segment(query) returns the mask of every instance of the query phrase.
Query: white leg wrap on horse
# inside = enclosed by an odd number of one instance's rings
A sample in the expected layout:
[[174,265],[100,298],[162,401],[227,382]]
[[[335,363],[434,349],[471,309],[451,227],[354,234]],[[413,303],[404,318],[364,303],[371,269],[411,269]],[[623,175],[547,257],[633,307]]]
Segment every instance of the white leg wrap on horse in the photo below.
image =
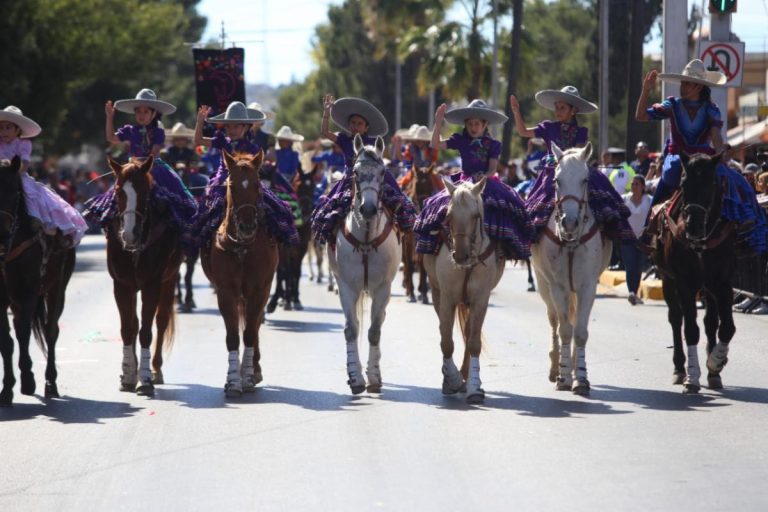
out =
[[570,344],[567,345],[563,344],[560,351],[559,372],[559,377],[560,381],[568,385],[570,385],[572,381],[572,363],[571,348]]
[[239,351],[230,351],[228,357],[229,366],[228,371],[228,380],[240,380]]
[[380,383],[381,379],[379,362],[380,364],[381,352],[379,345],[371,345],[369,348],[369,357],[366,371],[367,373],[369,382],[374,383]]
[[576,380],[581,381],[587,380],[587,373],[585,357],[585,347],[576,345]]
[[361,372],[361,365],[358,354],[357,341],[352,342],[347,342],[347,370],[349,377],[350,385],[356,385],[364,382]]
[[470,357],[469,373],[468,377],[467,388],[467,393],[470,394],[481,389],[482,383],[480,377],[480,368],[479,357]]
[[255,350],[254,347],[245,347],[242,357],[242,364],[241,369],[243,377],[252,377],[254,374],[254,366],[253,362]]
[[710,372],[718,373],[722,370],[726,363],[729,349],[729,344],[718,342],[713,349],[707,360],[707,367]]
[[151,355],[149,348],[142,348],[141,353],[139,371],[139,377],[142,382],[151,381],[151,369],[150,365]]
[[124,374],[135,374],[137,370],[136,365],[135,353],[135,349],[133,344],[127,346],[123,345],[123,359],[122,366]]
[[687,375],[684,384],[693,384],[698,386],[701,372],[700,371],[700,366],[698,356],[698,345],[687,345]]

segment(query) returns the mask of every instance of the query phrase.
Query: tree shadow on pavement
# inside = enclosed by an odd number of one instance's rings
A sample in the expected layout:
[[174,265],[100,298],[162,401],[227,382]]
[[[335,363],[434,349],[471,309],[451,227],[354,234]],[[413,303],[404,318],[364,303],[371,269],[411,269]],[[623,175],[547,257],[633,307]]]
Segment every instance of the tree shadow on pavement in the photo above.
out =
[[15,403],[12,407],[0,409],[0,422],[26,420],[37,418],[46,418],[64,424],[102,424],[102,420],[126,418],[133,416],[142,409],[125,402],[113,402],[92,400],[68,396],[64,396],[59,399],[45,399],[41,396],[35,395],[41,402],[32,404],[28,403]]
[[716,395],[709,394],[707,389],[703,387],[699,394],[683,395],[681,386],[676,386],[669,391],[619,387],[615,386],[602,385],[593,387],[592,394],[593,398],[607,402],[623,402],[637,405],[645,409],[661,411],[692,411],[731,405],[718,400]]

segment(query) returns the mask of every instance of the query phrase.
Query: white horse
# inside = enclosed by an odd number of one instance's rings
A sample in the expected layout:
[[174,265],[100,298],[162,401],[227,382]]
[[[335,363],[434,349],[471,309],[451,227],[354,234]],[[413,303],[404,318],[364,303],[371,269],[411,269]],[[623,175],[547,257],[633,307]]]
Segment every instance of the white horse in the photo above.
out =
[[[452,394],[466,391],[468,403],[481,403],[484,399],[484,391],[481,386],[479,359],[481,348],[482,325],[485,317],[491,292],[497,285],[503,275],[505,260],[497,256],[495,245],[486,235],[484,226],[482,193],[487,180],[483,178],[475,184],[468,182],[455,185],[449,180],[443,180],[451,197],[446,218],[451,232],[444,234],[445,242],[437,255],[424,254],[424,265],[433,286],[433,304],[438,315],[443,357],[442,371],[444,376],[442,388],[443,394]],[[458,318],[465,345],[461,374],[453,361],[453,335],[454,317]]]
[[[365,390],[372,393],[380,393],[382,384],[380,365],[381,353],[380,349],[381,327],[385,318],[385,310],[390,298],[392,282],[397,272],[401,252],[391,216],[382,206],[381,197],[386,170],[383,162],[384,144],[382,137],[377,137],[375,147],[364,146],[360,136],[355,136],[354,145],[356,159],[353,169],[353,205],[336,237],[335,251],[329,243],[328,256],[332,271],[336,277],[340,298],[346,321],[344,330],[347,346],[347,363],[348,383],[353,394],[358,394]],[[366,370],[368,381],[367,389],[358,352],[358,338],[360,333],[364,299],[367,292],[371,299],[371,324],[368,330],[369,356]]]
[[[590,389],[585,358],[585,347],[588,337],[589,316],[595,299],[597,283],[601,273],[608,265],[612,249],[612,242],[603,239],[587,201],[589,168],[587,163],[593,149],[590,142],[583,149],[573,148],[564,152],[553,143],[552,150],[558,163],[555,173],[556,204],[542,237],[531,249],[534,267],[539,285],[539,291],[545,303],[552,332],[552,340],[550,352],[550,381],[555,382],[558,390],[572,390],[575,394],[588,396]],[[576,346],[570,345],[573,337]]]

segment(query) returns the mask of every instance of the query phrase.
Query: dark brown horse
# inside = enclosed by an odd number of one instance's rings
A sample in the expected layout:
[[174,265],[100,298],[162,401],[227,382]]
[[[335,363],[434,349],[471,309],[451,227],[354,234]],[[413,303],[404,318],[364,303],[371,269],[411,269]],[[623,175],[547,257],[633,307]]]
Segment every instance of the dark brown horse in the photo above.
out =
[[56,360],[56,344],[59,333],[58,321],[64,307],[65,291],[75,265],[75,248],[63,249],[55,239],[33,228],[26,207],[20,172],[21,160],[16,156],[9,166],[0,166],[0,306],[2,310],[0,332],[0,346],[4,367],[3,389],[0,393],[0,406],[11,406],[13,399],[13,389],[15,382],[13,367],[13,343],[7,311],[10,305],[13,316],[14,328],[19,345],[19,365],[22,394],[31,395],[35,393],[36,386],[29,349],[30,336],[33,330],[41,349],[47,354],[45,398],[58,398]]
[[[175,315],[174,308],[174,287],[183,255],[179,243],[179,236],[169,222],[163,206],[150,201],[153,182],[150,171],[155,160],[151,156],[142,163],[134,160],[122,166],[110,158],[109,163],[116,177],[115,192],[118,213],[106,230],[108,271],[113,280],[113,290],[120,316],[123,347],[123,358],[120,390],[154,397],[154,384],[162,384],[163,347],[167,341],[169,349],[173,339]],[[156,321],[156,339],[154,355],[150,352],[152,340],[152,325]],[[136,314],[137,293],[141,294],[141,324]],[[137,366],[135,342],[138,335],[141,353]]]
[[[201,259],[204,272],[215,288],[220,312],[224,320],[229,363],[225,391],[227,397],[240,397],[243,392],[252,392],[262,379],[259,344],[259,330],[264,318],[264,309],[269,297],[270,286],[278,264],[278,249],[276,241],[267,230],[264,220],[264,212],[260,206],[262,193],[259,172],[264,154],[232,156],[225,152],[222,157],[229,172],[227,183],[227,203],[225,217],[217,232],[213,234],[210,246],[201,250]],[[243,335],[244,348],[241,365],[239,358],[240,332],[241,324],[244,328]]]
[[[711,389],[723,388],[720,373],[726,363],[729,343],[735,333],[732,311],[733,291],[730,283],[735,263],[734,248],[736,237],[734,224],[721,217],[723,186],[717,174],[717,167],[722,155],[713,157],[697,154],[689,158],[683,154],[682,159],[684,169],[680,192],[662,206],[661,212],[655,217],[649,230],[658,233],[652,256],[662,276],[664,297],[668,307],[668,320],[672,327],[674,346],[674,384],[683,384],[685,393],[698,393],[700,372],[697,348],[699,333],[696,302],[697,294],[703,292],[706,310],[704,318],[708,358],[708,384]],[[682,334],[683,327],[687,346],[687,369]]]
[[[409,302],[416,302],[413,280],[413,275],[418,268],[419,274],[419,300],[424,304],[429,304],[428,289],[429,289],[427,273],[424,268],[422,258],[415,252],[415,240],[413,234],[409,232],[403,236],[402,254],[403,270],[403,283]],[[414,163],[412,170],[413,178],[404,188],[404,192],[412,201],[418,214],[423,207],[425,200],[435,193],[441,190],[440,181],[435,172],[434,166],[420,168]]]

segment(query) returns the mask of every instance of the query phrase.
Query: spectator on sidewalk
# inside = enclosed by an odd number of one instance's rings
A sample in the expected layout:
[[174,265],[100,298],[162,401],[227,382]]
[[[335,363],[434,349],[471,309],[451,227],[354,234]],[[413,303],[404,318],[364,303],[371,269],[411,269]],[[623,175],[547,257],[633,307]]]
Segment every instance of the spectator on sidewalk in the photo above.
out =
[[[631,213],[628,221],[635,235],[639,239],[645,225],[651,205],[652,200],[651,196],[645,193],[645,178],[640,175],[635,175],[631,184],[631,192],[622,196]],[[628,301],[633,305],[642,304],[642,300],[637,294],[643,269],[646,263],[646,257],[636,243],[624,241],[621,246],[621,256],[626,272],[626,282],[629,293]]]

